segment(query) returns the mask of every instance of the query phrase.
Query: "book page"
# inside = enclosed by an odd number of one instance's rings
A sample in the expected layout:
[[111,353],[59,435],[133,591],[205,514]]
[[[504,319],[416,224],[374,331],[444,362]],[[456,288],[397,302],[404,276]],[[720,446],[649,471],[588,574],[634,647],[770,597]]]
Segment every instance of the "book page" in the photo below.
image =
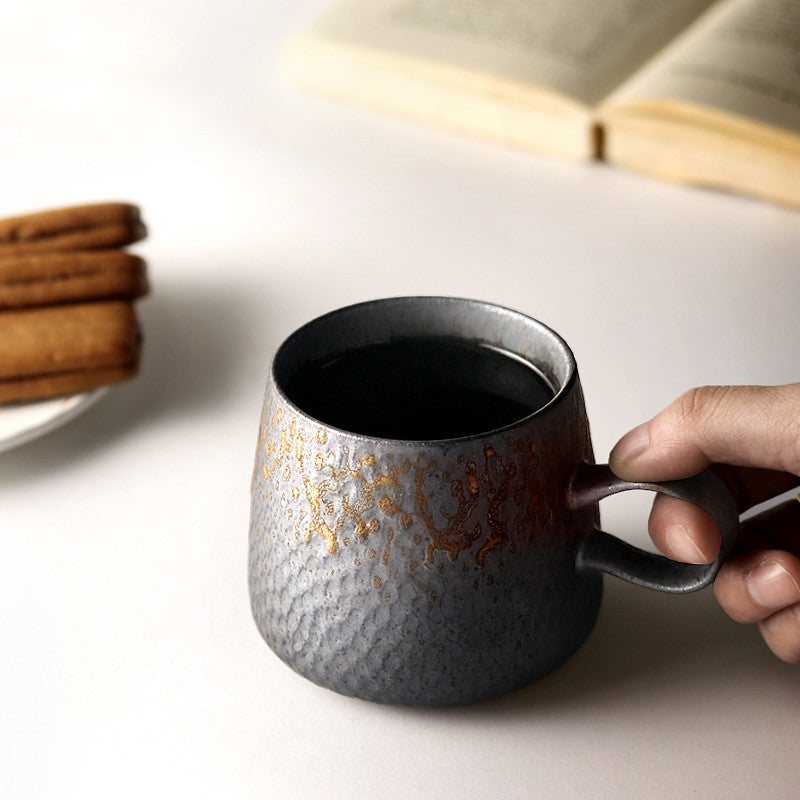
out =
[[339,0],[320,17],[310,31],[318,37],[433,62],[443,63],[474,72],[547,87],[563,93],[592,108],[655,52],[662,47],[712,4],[713,0],[489,0]]
[[800,0],[728,0],[709,12],[689,31],[619,90],[608,107],[639,101],[669,99],[709,106],[800,134]]

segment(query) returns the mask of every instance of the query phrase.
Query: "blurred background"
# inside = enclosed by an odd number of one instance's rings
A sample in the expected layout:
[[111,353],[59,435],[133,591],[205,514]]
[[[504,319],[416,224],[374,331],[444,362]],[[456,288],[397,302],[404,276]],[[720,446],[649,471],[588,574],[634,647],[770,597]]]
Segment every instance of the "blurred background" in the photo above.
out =
[[[625,431],[657,412],[686,388],[703,383],[780,383],[798,380],[800,220],[797,212],[729,195],[667,185],[598,164],[573,164],[480,142],[297,94],[285,85],[279,65],[279,46],[321,3],[305,0],[202,4],[176,0],[29,2],[5,8],[0,33],[0,215],[117,198],[141,204],[151,235],[135,248],[149,263],[152,292],[138,307],[146,342],[140,377],[113,389],[85,414],[45,437],[0,455],[0,789],[3,797],[387,798],[658,797],[792,797],[799,783],[800,673],[770,656],[755,630],[728,621],[708,591],[682,598],[656,595],[609,580],[598,626],[586,646],[562,669],[527,690],[478,706],[440,711],[386,708],[334,695],[293,674],[263,644],[250,617],[245,580],[249,482],[268,358],[287,333],[313,316],[354,301],[399,294],[446,294],[480,298],[517,308],[556,328],[572,346],[579,364],[599,461]],[[603,503],[604,527],[645,547],[648,497],[631,495]]]

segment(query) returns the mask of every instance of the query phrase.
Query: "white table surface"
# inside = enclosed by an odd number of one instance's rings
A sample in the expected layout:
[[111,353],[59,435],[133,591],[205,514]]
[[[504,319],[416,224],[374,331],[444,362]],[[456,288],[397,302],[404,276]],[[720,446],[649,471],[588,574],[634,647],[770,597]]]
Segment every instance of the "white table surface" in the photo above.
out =
[[[587,644],[560,671],[501,700],[448,710],[393,709],[339,696],[298,677],[263,645],[250,616],[246,583],[249,482],[267,362],[279,340],[304,321],[331,308],[376,296],[437,293],[476,297],[516,307],[554,326],[571,344],[579,362],[599,460],[626,430],[654,413],[684,389],[699,383],[778,383],[797,380],[800,328],[800,214],[748,200],[662,184],[604,167],[560,163],[296,95],[283,86],[275,69],[277,46],[315,4],[307,0],[217,3],[28,0],[5,9],[0,30],[0,215],[79,202],[120,198],[141,203],[152,235],[137,249],[150,263],[153,294],[139,306],[146,341],[141,375],[59,430],[0,456],[0,793],[3,798],[529,798],[796,798],[800,789],[800,670],[772,658],[754,629],[728,621],[709,591],[676,599],[609,580],[598,625]],[[648,497],[625,497],[603,503],[605,527],[643,545]]]

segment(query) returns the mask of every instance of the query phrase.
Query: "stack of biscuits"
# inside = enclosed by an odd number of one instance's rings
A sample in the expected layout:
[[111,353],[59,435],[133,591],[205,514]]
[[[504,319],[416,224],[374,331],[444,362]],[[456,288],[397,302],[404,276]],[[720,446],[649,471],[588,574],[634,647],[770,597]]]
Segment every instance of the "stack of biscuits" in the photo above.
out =
[[115,202],[55,209],[0,220],[0,403],[20,402],[77,393],[129,379],[138,371],[141,337],[133,302],[148,292],[145,261],[124,249],[147,236],[138,207],[127,203]]

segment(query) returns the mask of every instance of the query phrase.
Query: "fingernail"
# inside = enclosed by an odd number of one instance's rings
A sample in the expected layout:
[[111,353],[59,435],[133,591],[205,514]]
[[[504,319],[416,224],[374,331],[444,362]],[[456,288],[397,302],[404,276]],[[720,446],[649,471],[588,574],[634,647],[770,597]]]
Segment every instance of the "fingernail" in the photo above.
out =
[[800,587],[788,571],[779,563],[775,561],[766,561],[753,569],[747,577],[747,588],[754,601],[765,608],[779,609],[800,601]]
[[614,447],[611,452],[610,459],[625,462],[633,461],[646,451],[649,445],[649,423],[643,423],[625,434]]
[[698,564],[708,563],[709,559],[705,556],[688,529],[682,524],[670,524],[665,530],[665,544],[668,555],[674,559],[685,563]]

